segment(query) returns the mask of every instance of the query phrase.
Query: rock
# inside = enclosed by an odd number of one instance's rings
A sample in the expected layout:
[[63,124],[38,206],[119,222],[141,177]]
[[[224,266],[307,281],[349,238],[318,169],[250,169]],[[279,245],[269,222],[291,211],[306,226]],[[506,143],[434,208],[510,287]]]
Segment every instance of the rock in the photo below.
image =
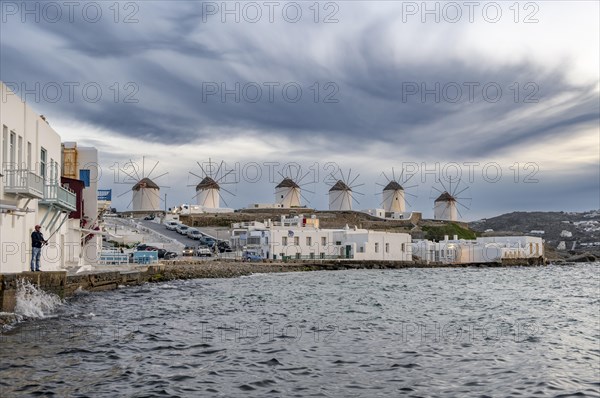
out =
[[577,255],[575,255],[567,259],[566,261],[571,262],[594,262],[598,261],[598,259],[594,254],[587,252]]

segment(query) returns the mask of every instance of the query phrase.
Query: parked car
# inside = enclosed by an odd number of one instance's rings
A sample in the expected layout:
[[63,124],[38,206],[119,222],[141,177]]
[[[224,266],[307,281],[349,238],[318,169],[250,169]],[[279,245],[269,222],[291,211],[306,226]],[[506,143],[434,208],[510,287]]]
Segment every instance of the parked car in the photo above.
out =
[[212,248],[216,243],[216,241],[212,238],[204,236],[199,239],[200,244],[203,245],[208,246]]
[[180,234],[185,235],[187,231],[190,228],[186,225],[181,224],[176,227],[176,232],[178,232]]
[[154,220],[155,216],[153,215],[149,215],[145,217],[144,216],[144,220]]
[[194,228],[188,228],[187,233],[187,237],[192,239],[199,240],[202,236],[201,232],[198,230]]
[[198,246],[198,248],[196,250],[196,255],[199,256],[206,257],[210,257],[212,254],[212,252],[210,248],[206,246]]
[[175,230],[179,223],[175,221],[168,221],[164,223],[166,224],[165,225],[167,230]]
[[242,260],[245,261],[261,261],[264,259],[258,253],[250,251],[244,251],[242,256]]
[[165,249],[159,248],[153,246],[149,246],[144,244],[141,244],[137,246],[137,250],[140,251],[157,251],[158,253],[158,258],[161,259],[168,259],[177,257],[177,253],[169,251]]
[[196,254],[196,250],[194,247],[190,246],[185,246],[182,253],[182,256],[193,256]]
[[221,253],[226,252],[232,252],[232,249],[228,241],[219,241],[217,244],[218,248]]

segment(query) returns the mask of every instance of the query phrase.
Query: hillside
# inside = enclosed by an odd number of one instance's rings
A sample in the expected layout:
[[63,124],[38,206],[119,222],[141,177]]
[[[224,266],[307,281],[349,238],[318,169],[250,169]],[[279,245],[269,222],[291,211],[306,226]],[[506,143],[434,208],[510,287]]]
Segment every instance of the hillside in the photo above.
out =
[[[575,242],[575,249],[600,249],[600,210],[595,210],[580,213],[572,212],[514,212],[505,214],[492,218],[484,219],[469,223],[471,229],[480,233],[494,235],[514,235],[521,234],[536,235],[530,231],[545,231],[537,236],[542,236],[550,247],[556,247],[561,241],[565,242],[567,249],[572,249]],[[494,232],[484,232],[490,229]]]

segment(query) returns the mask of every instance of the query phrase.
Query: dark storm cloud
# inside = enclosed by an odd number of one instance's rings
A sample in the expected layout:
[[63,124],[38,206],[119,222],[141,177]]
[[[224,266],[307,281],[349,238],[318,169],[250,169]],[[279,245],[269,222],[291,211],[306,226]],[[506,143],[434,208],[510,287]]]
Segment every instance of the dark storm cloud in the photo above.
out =
[[[417,149],[427,145],[429,154],[442,153],[453,156],[485,156],[546,137],[569,135],[579,128],[598,122],[598,104],[594,86],[576,87],[568,82],[561,71],[526,60],[505,65],[492,64],[484,59],[449,59],[440,55],[418,65],[395,60],[387,46],[385,25],[375,21],[338,37],[331,49],[329,65],[311,56],[289,58],[289,48],[282,48],[282,56],[269,50],[276,37],[262,36],[257,40],[235,24],[202,24],[202,8],[183,1],[184,12],[176,13],[166,3],[156,2],[156,6],[142,5],[136,24],[116,24],[107,18],[98,23],[18,24],[6,24],[2,29],[2,80],[10,82],[26,82],[27,87],[38,81],[63,81],[98,82],[104,89],[104,97],[97,103],[77,99],[39,106],[88,124],[141,140],[177,144],[211,139],[216,130],[230,134],[253,134],[302,139],[321,138],[326,150],[339,147],[340,140],[348,151],[364,148],[365,143],[384,143]],[[30,28],[29,35],[44,35],[56,42],[52,52],[45,52],[42,63],[29,43],[21,42],[19,31]],[[124,103],[122,90],[118,101],[111,100],[109,88],[113,82],[135,82],[137,103]],[[540,106],[550,108],[564,94],[571,94],[570,103],[542,118],[534,116]],[[301,43],[290,27],[273,25],[267,32],[275,36],[290,35],[291,43]],[[287,83],[302,88],[302,98],[295,103],[281,89]],[[482,89],[486,84],[499,86],[503,93],[498,100],[486,98]],[[222,95],[222,89],[236,89],[240,100],[233,94]],[[256,86],[263,92],[259,101],[253,102]],[[455,101],[454,86],[462,89],[461,97]],[[266,81],[275,84],[272,99]],[[208,88],[219,90],[215,95],[207,95]],[[539,103],[526,103],[529,94]],[[315,82],[319,82],[319,92],[315,101]],[[437,94],[423,94],[423,90],[435,90]],[[515,82],[519,83],[518,95],[515,99]],[[473,97],[466,84],[474,85]],[[237,45],[224,44],[234,39]],[[495,97],[494,86],[488,93]]]

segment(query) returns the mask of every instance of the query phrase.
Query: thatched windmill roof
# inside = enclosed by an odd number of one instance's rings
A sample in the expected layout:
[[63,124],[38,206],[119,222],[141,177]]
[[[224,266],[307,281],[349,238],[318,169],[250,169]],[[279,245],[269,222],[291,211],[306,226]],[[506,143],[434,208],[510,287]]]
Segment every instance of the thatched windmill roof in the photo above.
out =
[[383,191],[389,191],[404,190],[402,186],[397,182],[393,180],[392,179],[383,189]]
[[141,189],[147,188],[154,189],[160,189],[160,187],[155,183],[151,180],[149,178],[145,177],[146,178],[143,178],[135,184],[132,188],[133,191],[138,191]]
[[442,193],[434,202],[455,202],[456,200],[455,198],[446,191]]
[[329,192],[336,191],[352,191],[350,187],[347,184],[340,180],[339,180],[330,188]]
[[278,188],[300,188],[299,185],[290,178],[285,178],[275,187]]
[[219,185],[215,180],[210,177],[206,176],[196,187],[196,191],[198,191],[206,189],[213,189],[220,190],[220,186]]

